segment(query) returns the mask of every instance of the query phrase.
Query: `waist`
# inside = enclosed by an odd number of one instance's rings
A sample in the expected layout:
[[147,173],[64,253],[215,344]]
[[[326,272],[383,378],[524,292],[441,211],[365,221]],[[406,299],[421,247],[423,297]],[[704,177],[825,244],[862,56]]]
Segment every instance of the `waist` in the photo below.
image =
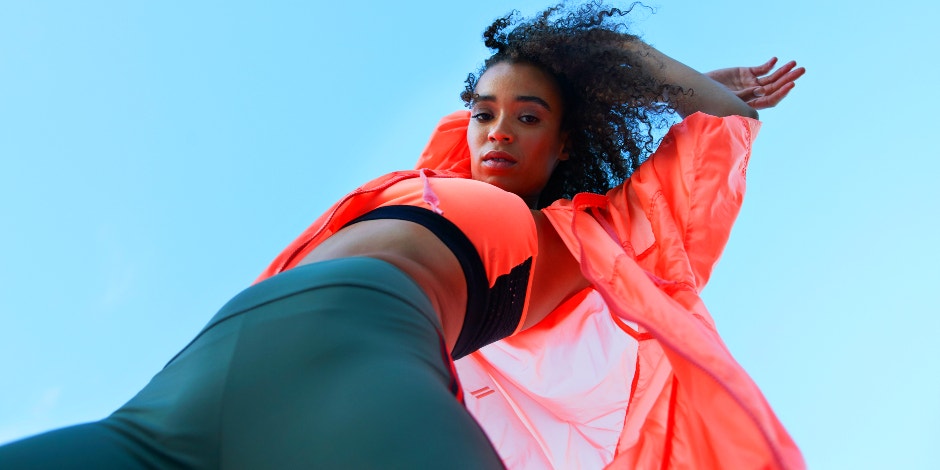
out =
[[[434,305],[444,330],[445,343],[455,360],[517,331],[524,324],[533,258],[523,242],[520,250],[518,237],[513,237],[506,220],[495,219],[496,224],[464,223],[474,239],[463,232],[463,227],[431,210],[407,205],[380,206],[350,221],[311,252],[302,263],[349,256],[366,256],[388,261],[408,274],[423,288]],[[487,277],[490,270],[496,274],[494,278]],[[519,260],[510,266],[508,260]]]
[[467,297],[467,284],[456,256],[436,234],[418,223],[395,219],[376,219],[363,221],[343,228],[322,243],[302,260],[298,266],[322,261],[355,257],[366,257],[382,260],[398,268],[416,283],[430,300],[442,329],[448,350],[452,351],[460,334],[466,313]]

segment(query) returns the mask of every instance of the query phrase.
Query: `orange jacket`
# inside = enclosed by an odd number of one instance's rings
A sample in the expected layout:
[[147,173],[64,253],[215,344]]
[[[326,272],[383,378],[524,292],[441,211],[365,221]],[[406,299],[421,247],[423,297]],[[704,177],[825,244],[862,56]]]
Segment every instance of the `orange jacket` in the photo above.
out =
[[[479,420],[509,468],[710,468],[804,468],[800,452],[774,415],[762,394],[720,341],[711,318],[698,296],[723,248],[742,201],[747,161],[759,122],[739,117],[717,118],[697,113],[672,128],[655,154],[636,171],[627,182],[604,195],[579,194],[572,200],[562,200],[543,210],[581,265],[593,287],[571,299],[535,327],[493,344],[457,362],[469,409]],[[288,269],[340,226],[337,214],[369,200],[369,195],[404,178],[417,177],[418,171],[396,172],[373,180],[339,201],[280,254],[258,280]],[[441,176],[470,177],[469,154],[465,137],[470,115],[465,110],[443,118],[416,166]]]
[[[602,195],[581,193],[572,200],[561,200],[543,210],[576,258],[595,289],[565,303],[540,325],[487,347],[456,363],[470,411],[477,417],[510,468],[598,468],[605,465],[615,469],[682,468],[804,468],[803,457],[752,380],[731,355],[716,332],[712,319],[699,296],[725,245],[742,202],[748,159],[760,122],[740,117],[715,118],[698,112],[673,127],[653,155],[623,184]],[[444,117],[418,163],[419,168],[447,169],[469,178],[469,151],[466,145],[467,111]]]

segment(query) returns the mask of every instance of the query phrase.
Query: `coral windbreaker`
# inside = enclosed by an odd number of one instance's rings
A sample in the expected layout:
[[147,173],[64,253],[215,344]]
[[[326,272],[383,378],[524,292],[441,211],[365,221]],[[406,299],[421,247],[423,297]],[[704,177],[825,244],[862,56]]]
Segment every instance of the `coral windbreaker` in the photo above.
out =
[[[542,209],[578,261],[592,287],[566,302],[537,326],[484,348],[456,363],[469,406],[509,468],[610,468],[614,469],[721,468],[733,469],[804,468],[802,456],[757,387],[727,350],[699,296],[726,242],[742,201],[748,159],[760,122],[737,116],[719,118],[697,113],[672,127],[654,154],[623,184],[602,195],[584,193]],[[416,165],[442,176],[470,177],[469,150],[465,139],[470,114],[464,110],[443,118]],[[275,259],[259,280],[290,268],[335,229],[336,213],[393,182],[418,175],[415,171],[388,174],[359,188],[332,207]]]

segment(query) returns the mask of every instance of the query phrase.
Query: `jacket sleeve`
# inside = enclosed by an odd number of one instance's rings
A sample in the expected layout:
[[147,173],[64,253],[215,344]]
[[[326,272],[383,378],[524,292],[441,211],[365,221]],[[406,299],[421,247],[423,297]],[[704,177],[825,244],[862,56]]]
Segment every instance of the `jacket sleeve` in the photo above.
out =
[[[470,116],[469,111],[463,110],[449,114],[441,119],[431,136],[415,167],[417,169],[426,168],[438,171],[448,170],[457,176],[470,177],[470,157],[466,137]],[[314,248],[318,243],[330,235],[336,227],[331,226],[335,213],[351,201],[352,193],[333,206],[321,216],[284,250],[274,260],[255,281],[256,283],[292,267]],[[381,187],[397,177],[386,175],[364,185],[354,193],[368,191],[372,188]]]
[[431,136],[414,169],[425,168],[435,170],[448,170],[462,175],[466,177],[470,177],[470,157],[466,134],[470,117],[469,111],[461,110],[450,114],[441,119]]
[[664,138],[656,152],[636,170],[626,182],[607,193],[611,207],[610,217],[618,233],[627,235],[621,242],[628,251],[632,251],[643,268],[666,281],[684,284],[698,292],[704,287],[727,241],[743,200],[746,171],[753,141],[760,127],[759,121],[738,116],[720,118],[696,112],[673,127]]

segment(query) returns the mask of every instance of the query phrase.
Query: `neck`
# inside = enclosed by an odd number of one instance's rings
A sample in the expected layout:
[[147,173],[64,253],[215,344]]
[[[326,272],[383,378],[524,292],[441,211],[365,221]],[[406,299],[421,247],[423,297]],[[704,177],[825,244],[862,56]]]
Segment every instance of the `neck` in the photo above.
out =
[[524,196],[520,196],[530,209],[536,210],[538,205],[540,194],[536,194],[534,195]]

